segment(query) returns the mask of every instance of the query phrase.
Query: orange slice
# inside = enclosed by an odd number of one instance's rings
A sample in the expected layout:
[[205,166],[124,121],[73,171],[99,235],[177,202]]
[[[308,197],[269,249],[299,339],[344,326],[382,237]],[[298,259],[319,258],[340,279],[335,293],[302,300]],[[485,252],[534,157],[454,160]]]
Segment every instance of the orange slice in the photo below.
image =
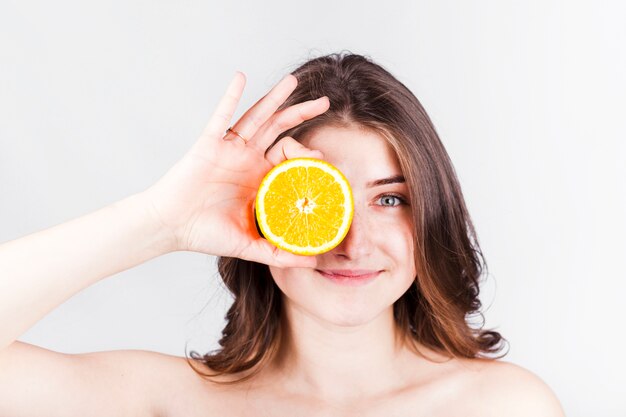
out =
[[284,250],[301,255],[315,255],[329,251],[338,245],[346,236],[352,220],[354,209],[352,192],[346,177],[334,166],[322,160],[311,158],[292,158],[277,165],[266,174],[258,190],[255,203],[255,216],[262,235],[274,245]]

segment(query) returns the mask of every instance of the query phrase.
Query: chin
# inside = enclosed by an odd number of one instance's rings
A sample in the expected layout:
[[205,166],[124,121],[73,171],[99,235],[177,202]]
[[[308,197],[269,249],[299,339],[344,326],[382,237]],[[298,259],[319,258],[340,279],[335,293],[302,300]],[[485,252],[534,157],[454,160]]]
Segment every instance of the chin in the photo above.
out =
[[364,309],[363,310],[351,308],[335,306],[335,308],[324,311],[319,317],[323,320],[334,325],[342,327],[355,327],[364,325],[374,320],[378,316],[378,312]]

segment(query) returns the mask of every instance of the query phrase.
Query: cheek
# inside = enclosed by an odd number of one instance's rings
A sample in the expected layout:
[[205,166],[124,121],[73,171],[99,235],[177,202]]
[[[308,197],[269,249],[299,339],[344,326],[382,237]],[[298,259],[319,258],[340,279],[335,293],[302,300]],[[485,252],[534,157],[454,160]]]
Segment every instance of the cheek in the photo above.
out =
[[377,236],[377,241],[376,245],[381,248],[390,263],[388,266],[395,281],[395,284],[387,288],[390,297],[399,297],[414,283],[417,271],[416,271],[414,247],[414,233],[408,220],[401,222],[389,222],[384,229]]
[[290,274],[290,268],[278,268],[273,266],[269,266],[270,273],[274,280],[276,284],[280,287],[282,287],[283,283],[286,281]]
[[270,272],[276,284],[284,294],[291,298],[299,298],[299,293],[305,293],[305,289],[303,287],[303,282],[301,278],[306,274],[310,274],[310,270],[303,268],[280,268],[269,266]]
[[376,240],[376,246],[382,250],[386,255],[394,261],[395,267],[402,269],[408,268],[412,266],[414,262],[414,239],[413,232],[409,225],[403,222],[399,223],[397,222],[388,222],[384,224],[373,234]]

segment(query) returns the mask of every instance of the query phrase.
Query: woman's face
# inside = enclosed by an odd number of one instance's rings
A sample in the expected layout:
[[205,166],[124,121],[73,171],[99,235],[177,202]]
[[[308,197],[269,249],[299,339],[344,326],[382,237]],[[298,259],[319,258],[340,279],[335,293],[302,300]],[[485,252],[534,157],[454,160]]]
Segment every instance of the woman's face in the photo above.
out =
[[[354,214],[350,230],[342,242],[332,250],[317,256],[317,268],[289,268],[269,267],[274,280],[284,294],[283,299],[287,308],[296,308],[307,314],[340,326],[353,326],[368,322],[390,307],[412,285],[416,273],[414,264],[412,226],[408,201],[408,186],[403,182],[372,186],[370,182],[403,175],[393,150],[379,134],[354,127],[340,128],[327,126],[318,129],[301,141],[307,147],[320,150],[324,153],[324,159],[339,169],[347,178],[352,188],[354,201]],[[342,285],[322,274],[317,270],[368,270],[381,271],[374,279],[362,285]]]

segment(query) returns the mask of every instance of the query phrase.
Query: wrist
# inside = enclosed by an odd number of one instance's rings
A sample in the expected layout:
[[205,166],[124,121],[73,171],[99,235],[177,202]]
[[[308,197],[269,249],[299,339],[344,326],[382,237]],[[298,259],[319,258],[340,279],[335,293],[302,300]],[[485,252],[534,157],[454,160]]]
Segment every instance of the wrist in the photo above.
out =
[[137,216],[136,218],[142,223],[142,228],[144,236],[148,238],[149,245],[154,252],[155,256],[166,254],[178,250],[178,243],[176,235],[172,230],[163,223],[149,195],[144,191],[130,196],[120,201],[121,205],[126,206],[124,209],[134,212]]

